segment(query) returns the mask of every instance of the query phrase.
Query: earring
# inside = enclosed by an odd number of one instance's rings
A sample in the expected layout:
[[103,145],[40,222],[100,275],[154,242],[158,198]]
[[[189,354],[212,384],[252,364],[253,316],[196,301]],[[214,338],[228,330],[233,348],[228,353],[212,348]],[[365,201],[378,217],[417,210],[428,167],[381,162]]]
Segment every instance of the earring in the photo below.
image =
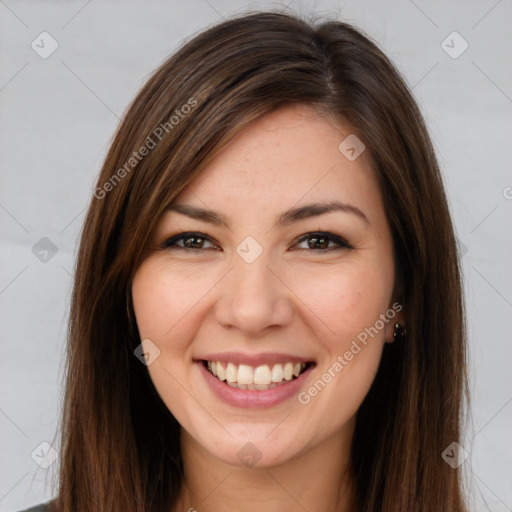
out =
[[393,337],[395,341],[400,341],[404,339],[406,334],[406,328],[399,323],[395,323],[394,328]]

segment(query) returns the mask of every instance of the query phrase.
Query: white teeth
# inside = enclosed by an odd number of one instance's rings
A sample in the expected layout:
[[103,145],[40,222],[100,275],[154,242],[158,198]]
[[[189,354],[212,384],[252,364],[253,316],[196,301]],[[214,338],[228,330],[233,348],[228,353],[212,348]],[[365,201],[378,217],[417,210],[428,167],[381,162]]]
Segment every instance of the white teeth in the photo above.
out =
[[282,384],[299,376],[306,366],[306,363],[295,363],[289,362],[285,364],[274,364],[271,369],[269,365],[263,365],[253,368],[252,366],[243,364],[238,365],[232,362],[222,363],[219,361],[207,361],[207,369],[220,380],[225,381],[230,387],[247,390],[266,390]]
[[253,369],[251,366],[240,364],[238,370],[237,381],[240,386],[240,384],[244,385],[253,384]]
[[281,364],[275,364],[272,369],[271,378],[271,382],[276,383],[281,382],[283,379],[283,368]]
[[217,376],[219,380],[224,381],[225,379],[225,371],[220,362],[217,362]]
[[283,372],[283,378],[288,381],[292,379],[293,373],[293,364],[291,363],[287,363],[284,365]]
[[237,370],[236,366],[232,363],[228,363],[226,368],[225,375],[228,382],[232,383],[237,381]]
[[271,374],[270,369],[267,365],[263,365],[256,368],[254,372],[254,384],[259,385],[269,385],[271,382]]

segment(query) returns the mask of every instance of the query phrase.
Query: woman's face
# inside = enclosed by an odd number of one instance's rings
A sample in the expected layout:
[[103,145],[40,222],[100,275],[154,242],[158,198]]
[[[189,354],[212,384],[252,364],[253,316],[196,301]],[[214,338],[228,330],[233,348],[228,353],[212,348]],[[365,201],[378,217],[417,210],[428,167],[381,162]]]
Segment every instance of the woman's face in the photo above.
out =
[[356,414],[375,376],[385,341],[392,341],[393,325],[400,318],[398,305],[393,306],[394,270],[392,240],[380,193],[368,154],[355,144],[350,128],[321,117],[308,107],[295,104],[260,118],[231,142],[177,198],[159,222],[147,257],[135,273],[132,290],[134,309],[145,352],[149,354],[148,371],[159,395],[184,429],[186,439],[204,453],[231,464],[269,466],[285,462],[335,438],[351,440]]

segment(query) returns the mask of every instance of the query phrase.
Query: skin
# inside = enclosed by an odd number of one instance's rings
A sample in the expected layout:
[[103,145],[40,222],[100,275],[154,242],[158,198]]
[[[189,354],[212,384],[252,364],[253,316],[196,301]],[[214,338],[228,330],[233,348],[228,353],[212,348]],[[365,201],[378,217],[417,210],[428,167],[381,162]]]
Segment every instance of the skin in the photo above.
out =
[[[132,291],[134,308],[141,339],[151,339],[161,353],[147,368],[159,395],[182,426],[182,449],[186,479],[176,510],[218,511],[305,510],[348,511],[352,482],[348,459],[357,411],[373,381],[385,342],[393,342],[393,322],[404,322],[400,313],[387,323],[307,405],[299,402],[296,395],[272,408],[243,409],[226,404],[212,392],[193,359],[212,352],[237,351],[245,353],[280,352],[308,358],[316,364],[300,391],[306,391],[349,349],[353,340],[392,307],[395,279],[392,237],[368,152],[350,162],[337,147],[352,131],[348,124],[322,117],[306,105],[287,106],[263,117],[239,134],[173,202],[214,211],[226,218],[230,226],[217,225],[170,210],[162,216],[147,255],[134,276]],[[338,201],[357,207],[368,220],[350,211],[333,211],[282,225],[276,222],[282,212],[308,204]],[[352,248],[340,247],[332,240],[326,249],[309,246],[302,236],[315,231],[329,232],[344,238]],[[183,243],[162,249],[160,244],[179,232],[198,231],[211,239],[193,240],[201,249],[183,248]],[[248,235],[254,238],[264,251],[249,264],[235,250]],[[254,467],[246,468],[236,454],[248,441],[254,444],[262,457]]]

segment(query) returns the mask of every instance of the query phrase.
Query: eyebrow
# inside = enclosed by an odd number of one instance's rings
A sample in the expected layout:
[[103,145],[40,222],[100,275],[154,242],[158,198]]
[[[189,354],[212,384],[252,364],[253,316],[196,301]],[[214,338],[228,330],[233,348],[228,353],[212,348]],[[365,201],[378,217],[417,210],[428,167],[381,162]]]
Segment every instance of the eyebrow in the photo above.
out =
[[[368,225],[370,225],[368,218],[360,209],[352,205],[336,201],[325,203],[313,203],[299,207],[290,209],[280,215],[277,220],[277,224],[282,225],[288,225],[301,220],[326,214],[338,211],[355,215],[361,219]],[[229,228],[229,221],[227,217],[215,211],[183,204],[172,204],[167,209],[187,216],[194,219],[210,223],[219,226],[224,226]]]

